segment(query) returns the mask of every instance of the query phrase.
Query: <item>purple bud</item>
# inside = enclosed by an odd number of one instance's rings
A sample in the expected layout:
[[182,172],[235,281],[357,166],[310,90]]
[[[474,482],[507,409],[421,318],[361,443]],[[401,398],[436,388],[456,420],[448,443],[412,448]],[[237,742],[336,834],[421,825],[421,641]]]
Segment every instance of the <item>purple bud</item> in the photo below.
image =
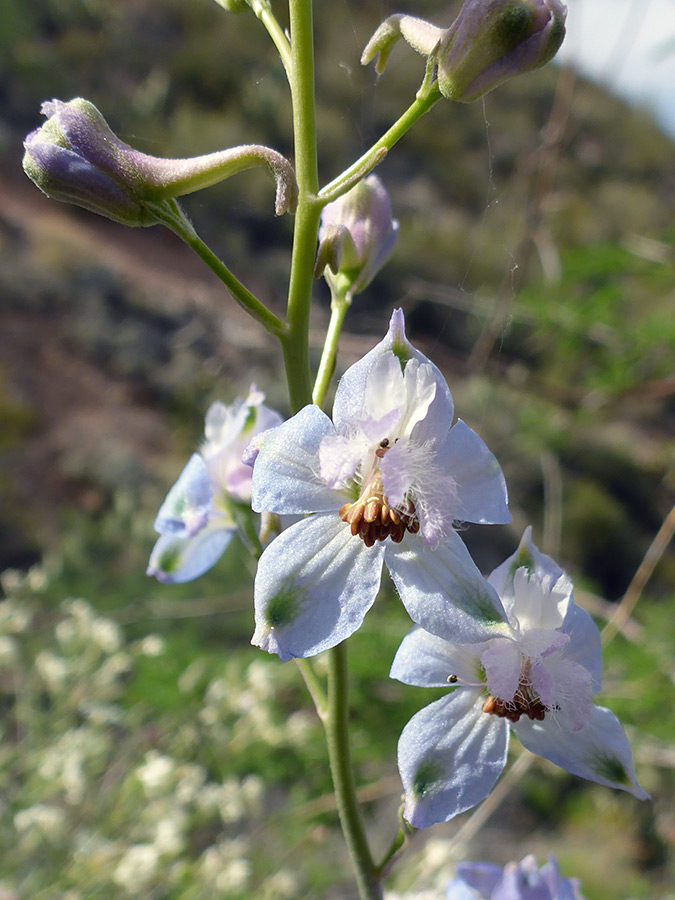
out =
[[247,145],[188,159],[166,159],[147,155],[135,150],[116,136],[95,106],[81,97],[65,103],[57,99],[43,104],[42,113],[47,116],[47,122],[26,137],[23,166],[28,177],[49,197],[78,205],[126,225],[147,226],[158,223],[154,209],[172,199],[216,183],[234,173],[253,166],[263,165],[275,181],[277,189],[276,214],[295,209],[297,198],[297,185],[292,167],[284,157],[271,149],[257,145]]
[[438,85],[443,95],[449,99],[462,102],[470,102],[479,98],[509,78],[542,66],[552,58],[560,47],[565,34],[566,6],[559,0],[465,0],[457,19],[445,33],[438,49]]
[[370,175],[336,200],[326,205],[322,213],[317,261],[317,276],[323,273],[333,290],[341,290],[352,296],[363,291],[372,280],[391,254],[397,237],[398,222],[393,220],[389,195],[377,175]]

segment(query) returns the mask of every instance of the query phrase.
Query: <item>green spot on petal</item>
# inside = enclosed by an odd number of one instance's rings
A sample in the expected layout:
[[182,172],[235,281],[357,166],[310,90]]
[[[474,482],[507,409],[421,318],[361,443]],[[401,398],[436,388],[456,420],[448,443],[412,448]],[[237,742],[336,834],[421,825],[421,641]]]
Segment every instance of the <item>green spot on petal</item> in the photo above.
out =
[[438,761],[431,759],[424,759],[416,771],[413,781],[412,788],[414,794],[417,799],[423,799],[433,792],[435,786],[441,779],[443,775],[443,768]]
[[169,574],[176,571],[179,567],[180,561],[180,550],[178,546],[174,546],[164,550],[158,562],[158,569],[163,572]]
[[608,756],[594,759],[591,767],[596,774],[600,777],[618,785],[626,786],[631,785],[632,781],[623,764],[618,758]]
[[296,617],[299,611],[299,593],[297,587],[291,584],[287,584],[273,597],[270,599],[265,612],[265,617],[268,625],[273,628],[286,626],[292,622]]

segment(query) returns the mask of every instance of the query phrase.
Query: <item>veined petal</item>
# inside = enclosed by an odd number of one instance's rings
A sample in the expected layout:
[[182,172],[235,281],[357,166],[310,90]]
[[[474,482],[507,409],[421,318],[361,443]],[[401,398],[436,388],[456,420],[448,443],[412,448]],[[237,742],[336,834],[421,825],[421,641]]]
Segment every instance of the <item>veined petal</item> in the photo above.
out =
[[452,421],[454,408],[452,398],[446,382],[439,370],[426,356],[415,349],[406,337],[403,311],[397,308],[392,314],[387,334],[373,349],[346,371],[339,382],[333,407],[333,420],[339,431],[361,416],[366,390],[366,384],[370,370],[380,356],[391,353],[397,358],[402,369],[409,360],[414,359],[431,366],[436,382],[436,391],[427,418],[432,417],[435,423]]
[[481,655],[480,660],[484,668],[490,693],[505,701],[512,701],[518,687],[521,673],[521,655],[519,645],[513,641],[505,638],[496,638],[489,643]]
[[532,677],[533,687],[543,704],[551,710],[556,711],[552,715],[563,730],[577,732],[586,725],[593,713],[593,695],[591,674],[581,665],[562,655],[543,660],[532,668]]
[[328,488],[321,478],[319,471],[319,447],[324,437],[336,434],[330,419],[316,406],[308,405],[290,419],[267,434],[255,462],[252,481],[251,503],[254,510],[298,514],[337,509],[344,503],[344,496]]
[[207,523],[213,500],[213,491],[206,466],[200,454],[196,453],[189,460],[178,479],[169,491],[157,514],[154,525],[155,530],[161,534],[169,534],[179,537],[190,537],[198,533]]
[[198,578],[212,567],[222,555],[235,532],[235,528],[211,526],[203,529],[196,535],[188,538],[169,534],[161,535],[155,544],[150,557],[146,574],[156,577],[161,583],[182,583]]
[[311,656],[337,645],[359,628],[379,589],[382,567],[382,544],[367,548],[363,542],[351,535],[349,526],[333,514],[317,514],[294,524],[278,536],[264,551],[259,562],[255,582],[255,611],[256,629],[251,642],[268,652],[277,653],[282,661],[295,657]]
[[454,531],[433,551],[419,535],[406,535],[400,545],[388,541],[385,546],[385,561],[402,601],[412,619],[433,634],[455,643],[483,641],[497,636],[510,634],[505,613],[496,592],[483,578],[459,536]]
[[552,631],[560,629],[571,603],[573,603],[571,582],[564,573],[554,582],[549,575],[540,575],[536,572],[530,572],[523,566],[515,571],[513,578],[513,595],[508,610],[510,622],[517,624],[521,631],[530,631],[541,630]]
[[398,764],[405,791],[404,818],[417,829],[448,820],[479,803],[490,791],[505,766],[509,731],[506,720],[482,713],[482,695],[477,689],[458,689],[421,710],[405,726],[398,744]]
[[447,687],[451,676],[456,676],[457,680],[475,686],[480,680],[480,651],[484,645],[476,644],[454,644],[429,633],[419,626],[415,626],[404,638],[398,649],[391,668],[390,677],[411,685],[434,687]]
[[569,635],[570,640],[565,652],[565,658],[575,661],[584,667],[590,674],[592,678],[592,690],[594,694],[600,691],[602,684],[602,653],[600,633],[597,626],[588,612],[572,602],[560,630]]
[[566,732],[549,716],[542,722],[531,721],[523,717],[512,726],[521,743],[530,751],[547,759],[573,774],[604,785],[627,791],[639,799],[647,799],[649,795],[638,784],[633,766],[632,753],[624,730],[616,716],[608,709],[601,707],[593,707],[591,718],[581,730],[574,732]]
[[450,430],[439,453],[439,460],[452,474],[457,486],[457,511],[456,518],[461,521],[485,524],[504,524],[511,521],[511,515],[508,509],[508,494],[502,470],[497,460],[480,437],[460,419]]
[[556,583],[560,577],[564,575],[563,570],[548,556],[542,553],[532,541],[532,526],[527,526],[516,551],[501,564],[487,578],[504,602],[506,610],[510,615],[510,607],[509,598],[513,599],[513,578],[516,571],[520,568],[525,568],[529,573],[541,578],[548,576],[552,583]]

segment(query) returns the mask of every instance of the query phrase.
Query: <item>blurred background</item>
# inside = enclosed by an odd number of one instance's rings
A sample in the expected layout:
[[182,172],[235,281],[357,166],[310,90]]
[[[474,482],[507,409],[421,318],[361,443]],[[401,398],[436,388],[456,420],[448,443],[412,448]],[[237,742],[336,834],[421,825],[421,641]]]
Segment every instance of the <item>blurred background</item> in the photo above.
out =
[[[253,141],[292,152],[288,89],[271,41],[252,14],[230,15],[210,0],[4,0],[0,12],[0,456],[0,568],[5,598],[0,609],[0,896],[4,900],[291,898],[350,900],[356,896],[337,823],[321,730],[296,668],[252,649],[251,559],[234,544],[216,569],[193,584],[165,588],[144,576],[156,509],[202,435],[204,411],[215,398],[229,403],[255,380],[275,409],[288,413],[279,349],[229,298],[216,278],[171,234],[158,228],[133,231],[43,197],[21,172],[22,138],[39,124],[42,100],[83,96],[96,104],[119,136],[144,152],[180,158]],[[392,889],[439,897],[457,859],[498,861],[556,852],[564,874],[581,878],[587,900],[675,897],[674,706],[675,524],[675,225],[675,3],[671,0],[569,0],[569,34],[558,63],[510,82],[471,106],[439,103],[377,170],[390,192],[401,233],[394,257],[350,311],[338,361],[340,372],[382,338],[392,306],[404,307],[411,339],[447,374],[459,415],[480,432],[505,468],[514,518],[510,527],[471,527],[463,536],[486,574],[513,551],[525,525],[574,578],[578,599],[607,631],[605,687],[599,699],[625,721],[649,803],[581,781],[512,747],[511,769],[483,811],[418,834],[391,876]],[[320,178],[330,180],[371,144],[410,103],[423,75],[423,59],[400,45],[380,80],[358,64],[361,50],[383,17],[402,9],[390,3],[346,1],[316,8]],[[397,737],[409,717],[438,694],[388,681],[390,660],[410,623],[387,586],[352,644],[354,755],[373,844],[382,853],[393,835],[401,791],[394,760]],[[283,315],[292,220],[273,218],[273,185],[254,170],[184,200],[184,206],[202,237],[262,300]],[[328,313],[328,292],[317,281],[311,334],[317,362]],[[459,5],[417,1],[408,11],[448,26]]]

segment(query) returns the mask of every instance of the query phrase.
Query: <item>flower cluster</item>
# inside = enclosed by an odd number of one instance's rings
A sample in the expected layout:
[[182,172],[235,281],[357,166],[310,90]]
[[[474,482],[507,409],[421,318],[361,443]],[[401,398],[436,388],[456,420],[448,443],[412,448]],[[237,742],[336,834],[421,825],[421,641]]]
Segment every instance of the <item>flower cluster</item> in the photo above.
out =
[[378,592],[384,563],[415,626],[404,640],[393,663],[390,676],[411,685],[451,687],[449,694],[416,714],[404,729],[399,744],[399,767],[405,790],[404,818],[417,829],[449,819],[485,799],[505,765],[511,730],[526,748],[581,777],[646,798],[635,777],[629,744],[620,723],[610,711],[592,702],[601,685],[601,650],[598,630],[590,616],[574,603],[571,583],[560,568],[534,546],[528,528],[517,551],[484,580],[456,531],[457,522],[502,523],[509,521],[506,490],[500,466],[478,435],[454,416],[450,390],[437,368],[407,341],[402,312],[397,310],[384,340],[345,373],[337,388],[331,421],[316,405],[307,406],[281,426],[263,435],[253,473],[251,496],[253,509],[305,516],[273,540],[260,557],[255,585],[255,644],[285,660],[314,655],[338,644],[357,630]]

